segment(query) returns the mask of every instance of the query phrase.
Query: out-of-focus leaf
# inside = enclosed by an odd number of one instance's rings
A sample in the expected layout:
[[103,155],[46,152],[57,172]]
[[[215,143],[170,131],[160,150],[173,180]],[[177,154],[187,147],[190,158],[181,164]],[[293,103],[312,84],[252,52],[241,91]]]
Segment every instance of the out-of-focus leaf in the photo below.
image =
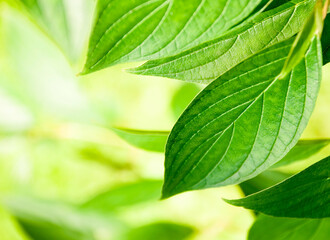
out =
[[323,56],[323,64],[327,64],[330,60],[330,15],[328,14],[324,21],[324,27],[321,40],[322,44]]
[[152,180],[144,180],[138,182],[127,184],[121,186],[117,186],[99,195],[98,195],[82,205],[81,209],[87,210],[95,212],[110,212],[120,208],[134,205],[146,202],[155,201],[159,199],[161,195],[161,189],[162,181]]
[[47,202],[25,197],[10,197],[5,200],[5,205],[16,218],[26,233],[34,240],[83,240],[97,240],[97,230],[105,231],[104,235],[111,235],[115,230],[117,226],[119,231],[120,225],[108,216],[106,219],[90,215],[85,215],[73,207],[52,202]]
[[272,186],[280,182],[289,177],[290,177],[290,174],[284,173],[278,171],[274,171],[270,170],[264,172],[253,178],[240,184],[240,186],[245,195],[249,195],[255,193]]
[[179,117],[193,99],[200,91],[201,89],[200,87],[194,84],[186,83],[188,84],[185,84],[175,93],[171,102],[172,110],[176,119]]
[[27,11],[29,15],[40,27],[43,30],[64,50],[65,53],[69,54],[69,57],[73,57],[74,53],[71,51],[74,49],[72,45],[73,43],[71,38],[70,27],[68,21],[67,12],[64,0],[15,0],[22,4],[23,8]]
[[315,104],[321,78],[321,52],[319,40],[315,38],[304,60],[294,68],[291,74],[281,81],[277,77],[281,70],[291,46],[292,40],[285,41],[268,48],[227,72],[209,85],[198,95],[181,116],[175,125],[169,137],[166,149],[165,172],[165,181],[163,191],[163,197],[169,197],[180,192],[235,184],[245,181],[257,175],[283,158],[290,149],[295,145],[307,124]]
[[0,234],[1,240],[30,240],[22,230],[15,219],[14,218],[10,216],[10,214],[1,207],[0,208]]
[[137,68],[128,71],[137,74],[160,76],[188,81],[204,83],[209,83],[248,58],[260,52],[265,48],[289,38],[298,33],[305,21],[310,15],[314,6],[315,0],[294,0],[282,5],[279,7],[263,13],[249,22],[245,23],[241,26],[217,39],[198,45],[198,46],[173,56],[156,60],[152,60]]
[[254,210],[269,215],[280,217],[307,218],[321,218],[330,217],[330,196],[329,192],[330,186],[330,156],[311,166],[305,170],[282,182],[272,187],[241,199],[233,200],[225,200],[229,203],[236,206],[241,206],[245,208]]
[[176,0],[98,0],[94,27],[91,35],[87,60],[83,73],[89,73],[118,63],[132,61],[138,61],[172,55],[179,52],[183,49],[188,49],[201,43],[218,37],[227,30],[237,24],[251,14],[262,0],[256,0],[252,1],[246,0],[192,0],[188,1]]
[[123,240],[156,240],[154,239],[161,240],[184,240],[188,238],[194,231],[194,229],[188,226],[184,225],[177,224],[164,222],[156,222],[158,223],[154,223],[133,229],[126,234],[127,235],[123,237]]
[[328,240],[330,235],[330,219],[305,219],[285,218],[281,218],[263,215],[260,215],[255,222],[249,231],[248,240],[258,240],[267,238],[269,240]]
[[330,140],[328,139],[325,139],[321,140],[300,140],[295,147],[291,149],[289,153],[280,161],[271,167],[275,168],[279,167],[293,163],[297,161],[305,160],[306,159],[312,156],[330,144]]
[[120,137],[135,147],[150,151],[159,152],[164,152],[165,148],[165,146],[169,133],[170,132],[162,131],[148,131],[138,130],[119,128],[112,128],[113,131]]

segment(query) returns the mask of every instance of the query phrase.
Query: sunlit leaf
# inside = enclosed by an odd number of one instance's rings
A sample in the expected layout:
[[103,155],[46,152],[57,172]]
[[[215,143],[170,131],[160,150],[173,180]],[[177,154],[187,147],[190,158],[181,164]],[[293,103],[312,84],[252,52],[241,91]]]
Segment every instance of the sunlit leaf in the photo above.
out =
[[286,154],[297,142],[308,121],[315,104],[316,97],[318,93],[321,76],[320,44],[319,40],[315,38],[305,58],[293,70],[291,74],[281,81],[277,77],[282,68],[292,42],[291,40],[280,43],[263,51],[229,71],[204,89],[194,100],[181,116],[170,134],[166,148],[165,175],[165,181],[163,191],[163,197],[168,197],[180,192],[241,183],[257,175],[283,158]]
[[159,199],[161,195],[161,189],[162,181],[152,180],[145,180],[134,183],[126,184],[121,186],[117,186],[105,192],[98,195],[81,206],[81,208],[87,210],[91,211],[104,212],[113,211],[120,208],[134,205],[146,202],[155,201]]
[[303,171],[284,181],[279,184],[267,189],[241,199],[233,200],[225,200],[229,203],[236,206],[241,206],[245,208],[254,210],[269,215],[280,217],[311,218],[321,218],[330,217],[330,196],[329,192],[330,186],[330,157],[320,161]]
[[192,47],[205,41],[218,37],[228,29],[237,24],[245,18],[257,7],[261,0],[250,1],[246,0],[192,0],[188,1],[176,0],[102,0],[98,0],[94,27],[91,35],[87,60],[83,73],[89,73],[118,63],[132,61],[138,61],[172,55],[181,51]]
[[268,240],[328,240],[330,235],[330,219],[306,219],[284,218],[273,217],[264,215],[260,215],[249,231],[248,240],[257,240],[264,239],[266,235]]
[[147,131],[130,129],[118,128],[112,128],[112,129],[116,134],[129,143],[135,147],[150,151],[159,152],[164,152],[165,146],[169,133],[170,132],[162,131]]
[[251,56],[257,53],[266,47],[282,41],[289,38],[297,33],[303,25],[305,21],[309,16],[313,8],[315,0],[299,0],[286,3],[279,7],[266,12],[253,19],[253,21],[245,23],[241,26],[219,38],[199,45],[196,47],[174,56],[157,60],[150,61],[135,69],[129,70],[130,72],[138,74],[159,76],[195,82],[208,83],[216,79],[224,73]]

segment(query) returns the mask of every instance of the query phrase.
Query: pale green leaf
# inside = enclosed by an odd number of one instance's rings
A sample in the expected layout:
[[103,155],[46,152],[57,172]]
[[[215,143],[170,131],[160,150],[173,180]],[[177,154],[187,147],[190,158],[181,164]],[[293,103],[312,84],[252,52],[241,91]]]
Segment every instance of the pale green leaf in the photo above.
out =
[[330,235],[330,219],[306,219],[284,218],[273,217],[264,215],[260,215],[255,222],[251,228],[248,235],[248,240],[257,240],[264,239],[267,235],[267,240],[328,240]]
[[120,137],[135,147],[150,151],[159,152],[164,152],[165,146],[169,133],[170,132],[164,131],[148,131],[138,130],[119,128],[112,128],[113,131]]
[[145,180],[134,183],[131,183],[120,186],[114,188],[104,192],[96,196],[81,206],[81,209],[87,210],[95,212],[107,212],[116,210],[120,208],[125,207],[132,206],[137,204],[146,202],[155,201],[159,199],[161,195],[161,189],[162,181],[152,180]]
[[199,45],[198,46],[171,57],[150,61],[135,69],[129,70],[130,72],[138,74],[159,76],[195,82],[208,83],[216,79],[224,73],[251,56],[263,50],[264,48],[289,38],[298,33],[305,21],[309,16],[313,9],[315,0],[296,0],[284,4],[276,8],[261,14],[257,17],[219,38]]
[[190,0],[190,1],[178,0],[98,0],[94,26],[91,34],[88,53],[87,60],[83,73],[93,72],[112,65],[124,62],[133,61],[138,61],[168,56],[178,53],[184,49],[188,49],[208,40],[214,39],[249,16],[262,0],[248,1],[250,0]]
[[257,175],[283,158],[286,154],[297,142],[309,119],[315,104],[321,77],[321,52],[319,40],[315,38],[305,58],[296,67],[289,76],[279,81],[277,77],[280,72],[292,44],[292,40],[285,41],[269,48],[252,57],[226,73],[206,87],[194,100],[176,123],[169,137],[166,149],[165,172],[165,183],[163,189],[163,197],[168,197],[184,191],[236,184],[247,180]]
[[272,187],[241,199],[233,200],[225,200],[229,203],[236,206],[241,206],[245,208],[250,209],[269,215],[280,217],[307,218],[321,218],[330,217],[330,196],[329,192],[330,188],[330,157],[329,157],[320,161],[301,172],[286,180]]

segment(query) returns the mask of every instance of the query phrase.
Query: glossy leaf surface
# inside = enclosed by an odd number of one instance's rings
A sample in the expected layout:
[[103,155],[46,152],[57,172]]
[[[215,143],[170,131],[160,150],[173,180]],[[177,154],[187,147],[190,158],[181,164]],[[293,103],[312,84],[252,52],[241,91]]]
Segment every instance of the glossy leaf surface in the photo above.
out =
[[226,200],[227,202],[236,206],[241,206],[269,215],[280,217],[307,218],[321,218],[330,217],[330,196],[329,192],[330,188],[330,157],[320,161],[303,171],[284,181],[277,185],[257,193],[251,195],[241,199],[233,200]]
[[271,10],[261,14],[249,22],[242,24],[241,26],[219,38],[199,45],[193,48],[171,57],[150,61],[135,69],[130,70],[130,72],[138,74],[159,76],[195,82],[208,83],[216,79],[224,73],[251,56],[259,52],[269,46],[287,39],[298,33],[305,21],[309,16],[313,9],[315,0],[305,0],[303,1],[291,1]]
[[291,74],[281,81],[277,79],[291,46],[291,40],[273,46],[247,60],[222,76],[208,86],[199,94],[182,115],[174,127],[169,137],[166,149],[165,172],[165,179],[163,194],[165,198],[184,191],[214,187],[240,183],[255,176],[283,158],[286,154],[297,142],[308,121],[315,104],[316,97],[318,93],[321,74],[321,51],[319,41],[315,38],[305,58],[293,70]]

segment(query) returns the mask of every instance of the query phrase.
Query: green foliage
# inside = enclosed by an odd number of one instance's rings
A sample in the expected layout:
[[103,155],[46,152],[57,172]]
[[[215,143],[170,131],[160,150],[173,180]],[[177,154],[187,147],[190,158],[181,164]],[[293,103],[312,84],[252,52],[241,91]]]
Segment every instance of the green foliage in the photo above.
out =
[[[226,202],[255,211],[256,220],[249,232],[248,239],[306,239],[326,240],[329,235],[330,200],[329,195],[329,156],[299,173],[294,163],[309,165],[321,158],[318,153],[330,144],[329,135],[319,133],[327,128],[321,125],[313,140],[300,140],[314,109],[321,84],[322,66],[330,61],[329,17],[325,18],[330,1],[314,0],[190,0],[97,0],[85,65],[81,74],[87,74],[121,63],[147,61],[140,66],[130,64],[128,72],[137,74],[128,77],[117,68],[83,77],[83,81],[78,81],[71,68],[85,60],[80,58],[86,35],[93,1],[45,0],[0,0],[0,153],[1,195],[23,194],[36,196],[32,198],[14,196],[1,199],[6,210],[0,209],[0,232],[9,231],[5,238],[11,239],[118,240],[179,239],[226,239],[226,234],[212,237],[213,228],[207,229],[212,224],[192,224],[191,218],[204,219],[204,209],[196,204],[202,202],[212,206],[211,213],[227,211],[216,211],[205,191],[192,201],[189,195],[169,201],[157,201],[186,191],[238,184],[246,197]],[[138,74],[183,80],[191,83],[165,81],[151,77],[149,82]],[[174,124],[172,131],[138,130],[111,126],[134,126],[138,129],[168,129]],[[165,151],[165,180],[162,189],[162,155]],[[70,59],[70,64],[64,61],[59,49]],[[160,213],[153,205],[162,206],[165,211]],[[191,216],[184,216],[181,210],[191,212]],[[231,217],[241,219],[229,214],[224,221]],[[126,83],[119,80],[127,77]],[[41,37],[35,37],[36,31]]]
[[310,0],[305,0],[301,1],[292,1],[257,16],[250,21],[244,23],[233,30],[214,40],[202,44],[174,56],[148,62],[140,67],[129,71],[137,74],[160,76],[195,82],[208,83],[216,79],[224,73],[248,58],[261,51],[265,48],[289,38],[296,34],[301,28],[305,20],[310,14],[313,8],[314,1]]
[[[261,0],[250,1],[246,0],[238,0],[234,1],[224,0],[208,0],[204,1],[200,0],[185,1],[179,0],[128,0],[124,1],[120,0],[113,1],[105,0],[98,0],[94,26],[91,36],[87,60],[83,73],[89,73],[118,63],[130,61],[138,61],[172,55],[186,49],[190,48],[208,40],[218,37],[227,30],[237,24],[249,15],[257,7]],[[206,12],[208,17],[205,17]]]
[[169,138],[166,151],[165,178],[163,197],[167,197],[183,191],[235,184],[239,183],[255,176],[283,158],[288,151],[296,144],[312,112],[319,87],[320,74],[319,53],[320,49],[319,42],[315,39],[304,59],[299,65],[295,67],[290,75],[281,81],[277,77],[281,70],[291,45],[290,40],[273,46],[252,57],[226,73],[208,86],[199,94],[183,114],[174,127]]
[[321,218],[330,217],[330,204],[328,190],[330,186],[329,180],[330,174],[330,157],[320,161],[303,171],[284,181],[279,184],[267,189],[238,200],[226,200],[228,203],[261,212],[270,215],[280,217],[313,218]]

